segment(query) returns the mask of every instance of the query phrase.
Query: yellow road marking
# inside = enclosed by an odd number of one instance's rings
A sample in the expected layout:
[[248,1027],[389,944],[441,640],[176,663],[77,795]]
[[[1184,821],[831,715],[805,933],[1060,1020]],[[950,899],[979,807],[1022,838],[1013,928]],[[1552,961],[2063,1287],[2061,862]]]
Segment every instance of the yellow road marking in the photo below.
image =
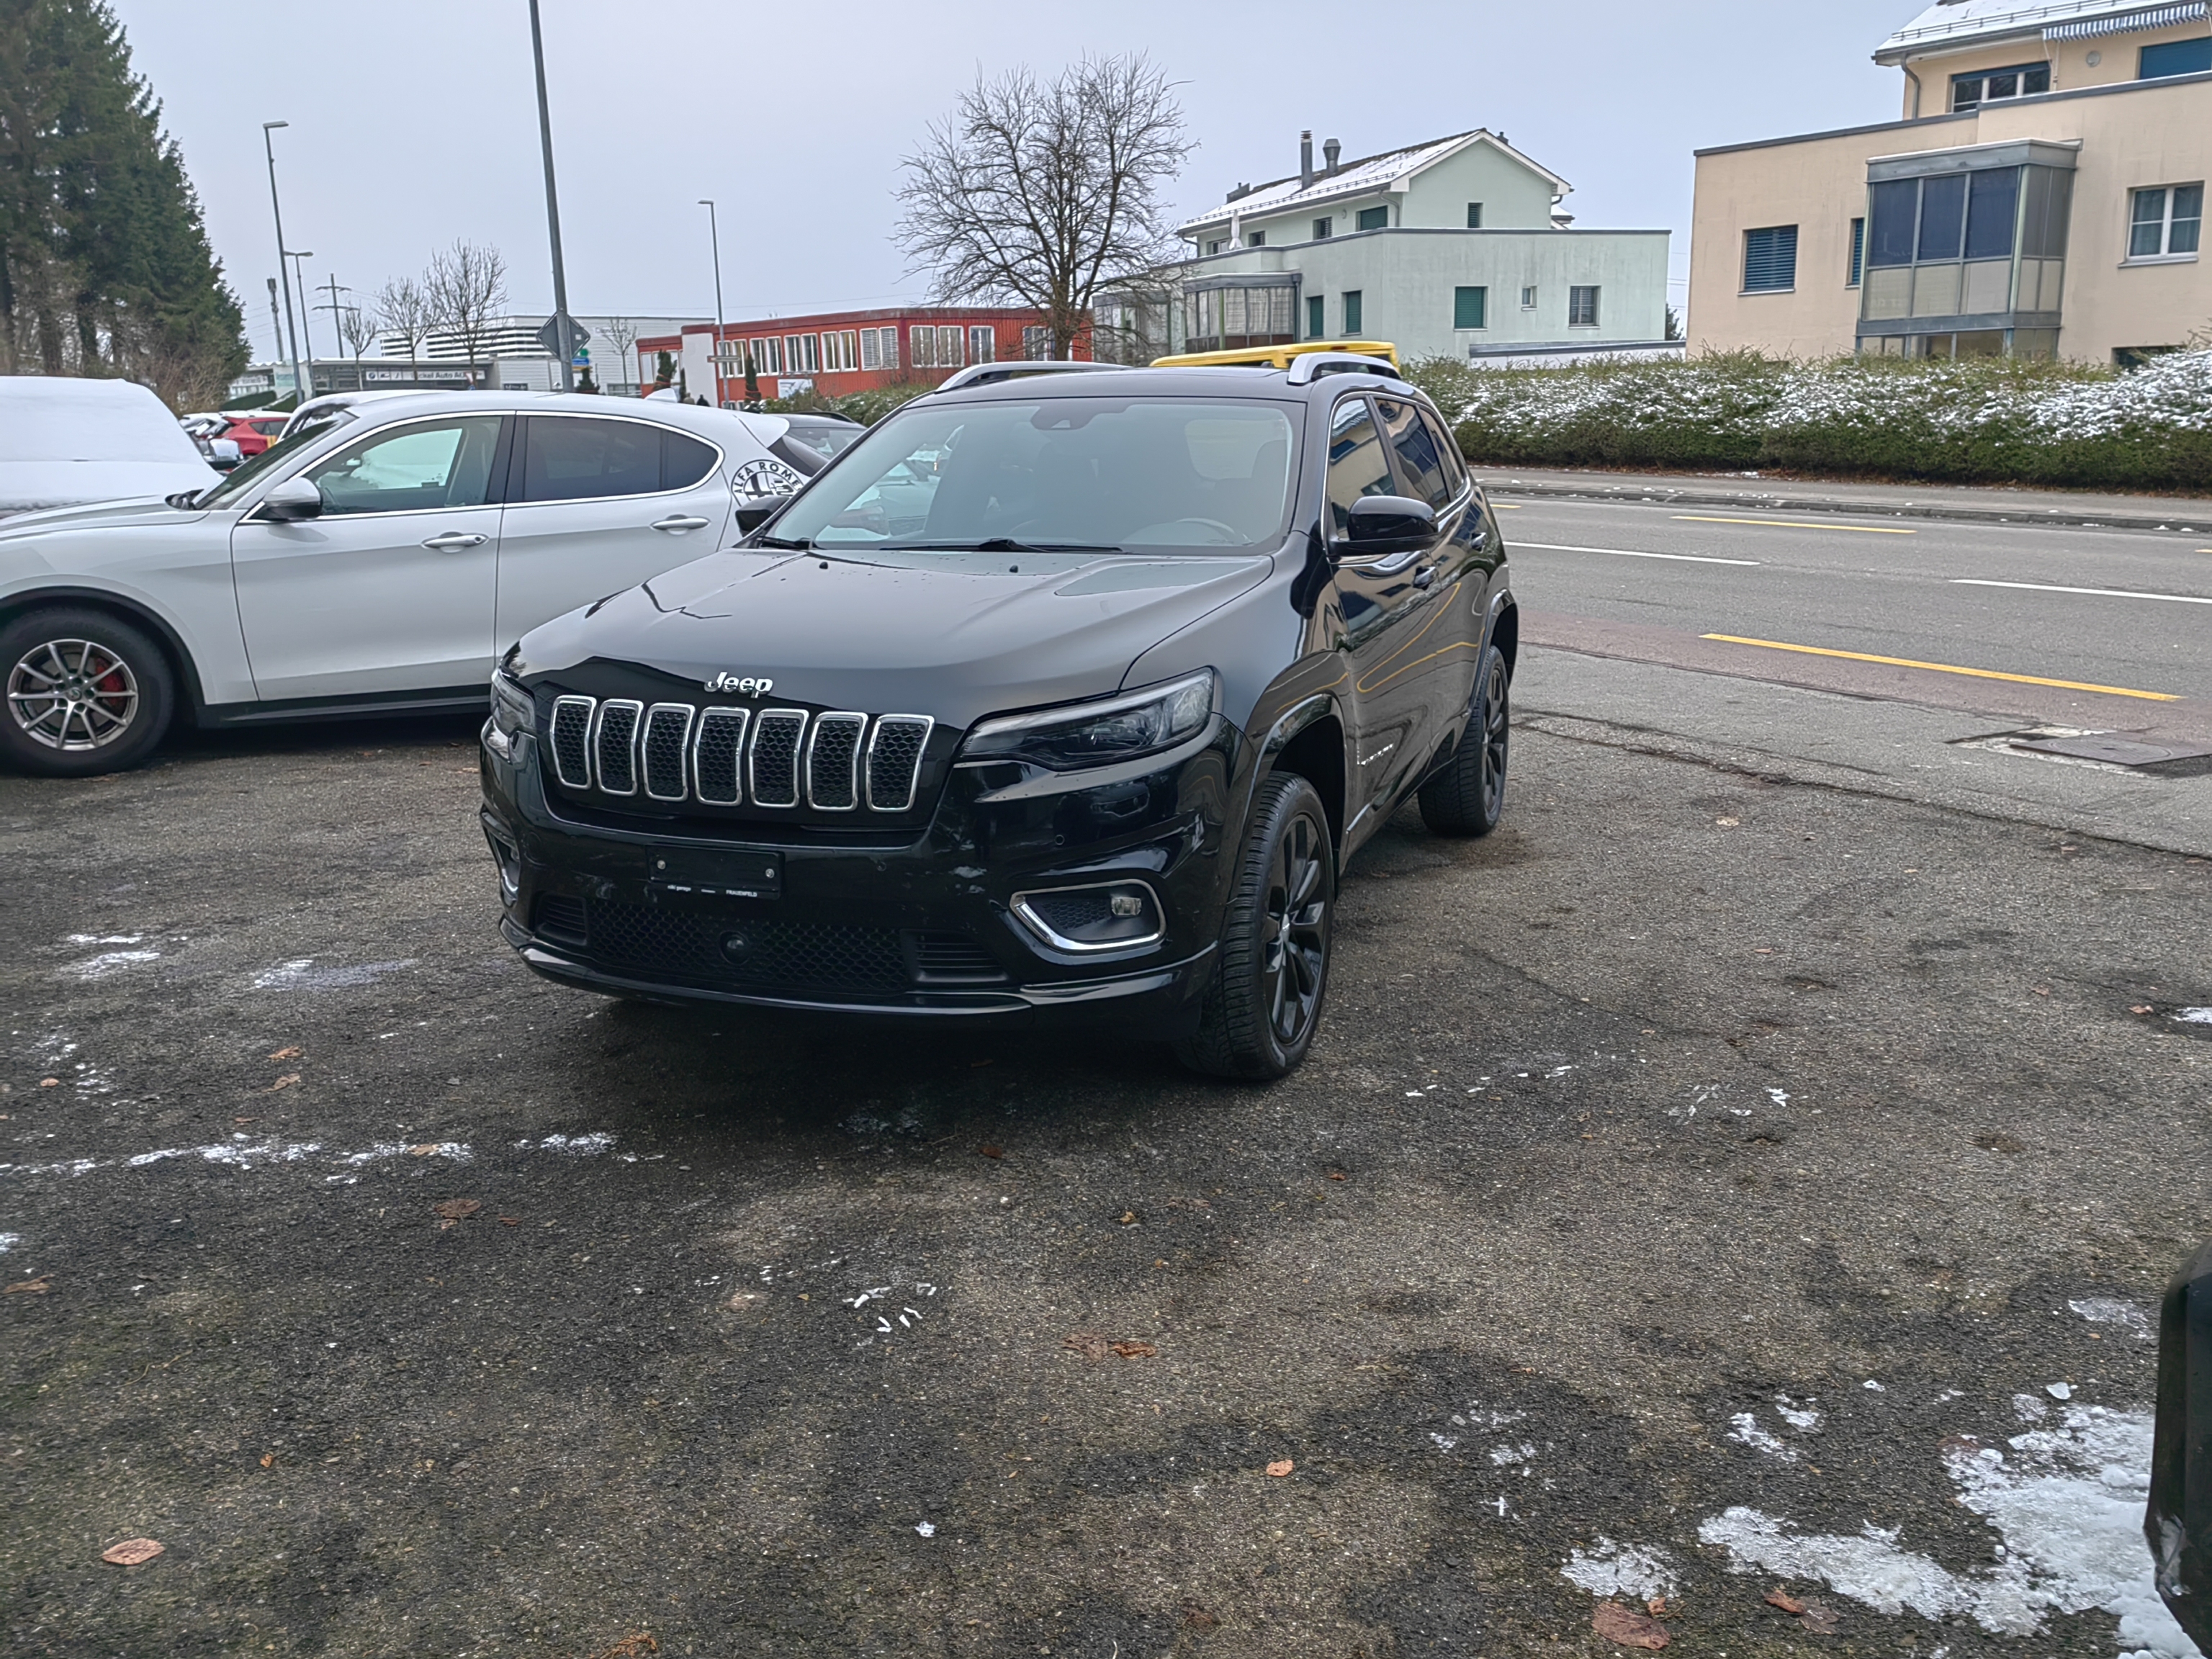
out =
[[2003,672],[1966,666],[1942,664],[1718,634],[1702,635],[1705,640],[1808,654],[2054,688],[2162,702],[2183,700],[2177,695]]
[[1756,519],[1686,515],[1671,515],[1676,521],[1844,531],[1857,533],[1875,533],[1908,536],[1917,533],[1916,529],[1899,527],[1865,526],[1832,523],[1771,520]]

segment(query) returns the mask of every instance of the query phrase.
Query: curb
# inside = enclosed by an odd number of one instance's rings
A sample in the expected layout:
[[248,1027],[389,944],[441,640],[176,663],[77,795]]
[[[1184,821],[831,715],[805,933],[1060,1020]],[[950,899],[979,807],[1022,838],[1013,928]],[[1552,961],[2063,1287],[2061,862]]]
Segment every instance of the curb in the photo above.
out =
[[2163,518],[2056,507],[1997,509],[1933,502],[1879,503],[1847,501],[1831,497],[1759,495],[1662,484],[1620,485],[1516,482],[1478,471],[1486,489],[1492,495],[1567,499],[1628,499],[1641,503],[1703,505],[1856,516],[1909,518],[1992,524],[2033,525],[2199,535],[2212,534],[2212,505],[2191,503],[2204,509],[2183,524],[2176,514]]

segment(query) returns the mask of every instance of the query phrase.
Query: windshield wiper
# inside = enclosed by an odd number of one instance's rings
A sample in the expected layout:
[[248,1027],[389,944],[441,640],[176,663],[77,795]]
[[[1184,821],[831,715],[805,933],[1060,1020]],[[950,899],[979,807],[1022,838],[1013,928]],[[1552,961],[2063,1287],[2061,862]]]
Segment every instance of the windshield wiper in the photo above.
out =
[[815,544],[805,538],[787,538],[772,536],[756,536],[750,545],[785,550],[811,550]]
[[1033,543],[1006,538],[995,538],[975,541],[957,539],[883,544],[880,550],[976,551],[988,553],[1117,553],[1124,550],[1120,545],[1083,543]]

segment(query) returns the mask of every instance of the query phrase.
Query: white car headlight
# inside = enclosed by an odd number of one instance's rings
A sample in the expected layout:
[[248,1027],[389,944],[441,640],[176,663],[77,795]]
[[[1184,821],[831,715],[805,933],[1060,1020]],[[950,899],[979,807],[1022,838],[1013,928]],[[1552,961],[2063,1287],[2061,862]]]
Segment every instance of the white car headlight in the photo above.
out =
[[1179,680],[1108,699],[981,721],[970,733],[959,753],[958,764],[1024,763],[1054,771],[1071,771],[1109,765],[1169,750],[1204,730],[1217,702],[1218,676],[1209,668]]

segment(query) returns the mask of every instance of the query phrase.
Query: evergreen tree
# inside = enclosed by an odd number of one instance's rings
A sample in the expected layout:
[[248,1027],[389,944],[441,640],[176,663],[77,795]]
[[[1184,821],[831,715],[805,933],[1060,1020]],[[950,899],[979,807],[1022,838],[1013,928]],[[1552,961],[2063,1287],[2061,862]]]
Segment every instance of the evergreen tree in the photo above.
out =
[[145,81],[133,73],[124,31],[104,0],[0,0],[0,373],[123,375],[146,382],[179,408],[214,403],[247,360],[241,312],[212,252],[179,148],[161,129],[161,107]]

